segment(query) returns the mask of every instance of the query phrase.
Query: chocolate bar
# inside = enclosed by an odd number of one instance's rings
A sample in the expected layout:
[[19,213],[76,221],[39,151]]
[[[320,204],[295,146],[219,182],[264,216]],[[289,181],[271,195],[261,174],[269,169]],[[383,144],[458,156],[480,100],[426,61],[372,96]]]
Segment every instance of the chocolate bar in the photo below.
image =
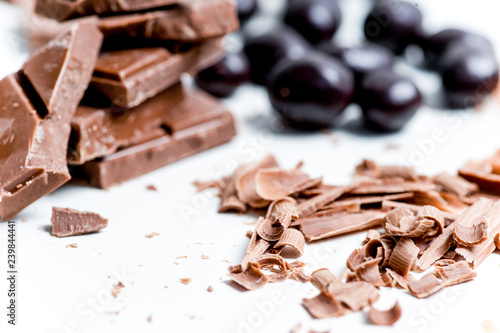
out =
[[173,54],[163,48],[152,48],[134,49],[106,52],[101,54],[97,63],[91,84],[91,88],[105,95],[117,106],[131,108],[136,106],[176,83],[184,72],[191,72],[203,69],[217,61],[223,56],[224,52],[219,40],[213,40],[204,42],[181,54]]
[[[165,93],[170,95],[174,100],[168,104],[169,108],[165,108],[161,121],[155,121],[164,132],[158,137],[145,142],[127,147],[121,147],[116,152],[86,163],[80,168],[93,185],[103,189],[139,176],[163,166],[229,141],[236,133],[233,117],[216,99],[192,87],[182,88],[178,86]],[[102,137],[97,135],[85,138],[89,141],[80,141],[80,147],[86,144],[95,145],[95,140],[102,141]],[[114,137],[119,136],[119,127],[118,123],[108,125]],[[113,123],[110,112],[104,111],[106,120],[102,123]],[[176,96],[173,89],[181,89],[184,91]],[[124,119],[136,119],[132,112]],[[143,122],[147,117],[138,116]],[[87,127],[91,124],[93,120],[89,120]],[[128,128],[127,123],[122,129]],[[155,101],[150,104],[154,105]]]
[[0,154],[0,218],[5,220],[13,217],[28,205],[59,187],[70,179],[66,161],[67,151],[67,143],[71,132],[70,122],[90,81],[102,41],[102,35],[94,24],[82,23],[73,27],[33,55],[24,65],[18,73],[9,76],[0,81],[0,99],[2,103],[0,110],[0,141],[3,145]]
[[36,5],[36,12],[41,15],[60,21],[78,17],[96,14],[102,14],[126,12],[148,9],[158,8],[164,6],[175,4],[180,2],[182,0],[72,0],[37,0]]
[[201,1],[194,1],[174,6],[168,10],[161,10],[152,12],[115,16],[100,18],[99,27],[106,38],[119,38],[123,40],[134,38],[156,39],[165,40],[198,41],[202,39],[210,38],[221,37],[237,30],[239,26],[236,11],[235,2],[231,0],[205,0]]
[[[137,43],[136,39],[157,40],[173,40],[187,42],[199,41],[203,39],[221,37],[237,30],[239,26],[234,0],[205,0],[188,2],[155,11],[126,14],[117,16],[101,17],[98,24],[105,37],[106,44],[119,44],[122,49],[124,45],[128,47],[131,40]],[[32,12],[28,10],[30,18],[27,25],[30,42],[35,46],[43,45],[72,24],[90,17],[85,17],[74,20],[65,21],[60,23]]]

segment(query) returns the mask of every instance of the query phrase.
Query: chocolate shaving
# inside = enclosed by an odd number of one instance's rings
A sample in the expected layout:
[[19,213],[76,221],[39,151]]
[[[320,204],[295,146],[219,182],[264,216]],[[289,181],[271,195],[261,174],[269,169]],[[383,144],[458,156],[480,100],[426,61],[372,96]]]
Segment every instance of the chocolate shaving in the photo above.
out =
[[325,268],[314,271],[311,275],[311,282],[316,288],[322,292],[327,292],[328,290],[328,286],[332,283],[336,282],[337,280],[336,276],[329,271],[329,270]]
[[306,188],[314,187],[320,184],[322,180],[321,178],[316,179],[312,179],[306,174],[300,170],[296,169],[288,170],[284,170],[280,168],[269,168],[260,170],[257,172],[255,180],[257,194],[262,198],[268,200],[275,200],[292,195],[292,194],[308,189]]
[[302,219],[300,224],[301,230],[304,234],[307,241],[313,241],[330,237],[363,230],[380,226],[384,214],[380,212],[367,210],[360,213],[355,213],[351,214],[347,213],[340,213],[332,216],[312,217]]
[[248,290],[253,290],[261,288],[269,282],[269,278],[261,272],[259,265],[255,263],[250,263],[244,271],[240,265],[230,268],[230,273],[229,275],[230,279],[237,283]]
[[333,298],[353,311],[359,311],[377,301],[380,296],[378,290],[373,286],[367,282],[355,281],[356,282],[330,284],[328,288],[328,292]]
[[390,257],[394,248],[396,244],[395,238],[389,235],[384,235],[377,239],[373,239],[368,242],[365,247],[366,251],[366,256],[374,258],[378,257],[380,251],[383,258],[381,265],[383,266],[387,266],[389,262]]
[[425,270],[430,267],[433,263],[439,259],[449,250],[451,246],[454,242],[453,235],[455,223],[453,223],[445,228],[442,234],[441,234],[431,242],[430,246],[424,252],[417,262],[417,267],[422,270]]
[[434,190],[437,186],[431,183],[412,182],[389,179],[385,180],[386,179],[370,182],[362,183],[349,192],[349,193],[354,195],[379,194],[400,193],[421,191],[419,192],[426,192]]
[[305,242],[305,238],[301,232],[295,229],[287,229],[280,238],[275,244],[274,247],[277,248],[287,246],[294,248],[298,253],[300,257],[303,254]]
[[425,298],[430,296],[441,290],[441,289],[445,287],[445,282],[441,281],[433,274],[427,274],[419,280],[412,281],[408,285],[409,290],[412,295],[418,298]]
[[370,160],[363,160],[355,169],[355,174],[358,176],[365,176],[375,178],[401,178],[410,181],[414,181],[418,180],[417,176],[413,167],[401,166],[379,166],[374,162]]
[[410,282],[415,281],[415,280],[414,276],[410,273],[409,273],[405,276],[404,276],[389,268],[384,268],[386,269],[386,273],[391,277],[396,285],[403,289],[408,289],[408,286]]
[[247,165],[241,167],[241,172],[237,175],[236,184],[236,188],[239,199],[243,202],[248,204],[252,207],[256,208],[260,208],[268,206],[270,200],[265,200],[258,195],[256,188],[256,176],[259,170],[269,168],[278,167],[278,164],[273,156],[269,155],[262,160],[253,164]]
[[[268,241],[276,241],[280,239],[284,232],[287,226],[284,226],[280,223],[276,223],[269,219],[264,219],[259,225],[257,229],[256,229],[259,236],[264,239]],[[288,212],[288,216],[286,219],[291,222],[291,216]]]
[[458,244],[465,246],[471,246],[480,243],[486,239],[488,235],[488,224],[489,222],[486,216],[489,210],[493,207],[494,203],[491,199],[481,198],[461,214],[456,220],[454,230],[454,238]]
[[311,215],[328,204],[334,201],[351,188],[349,185],[344,187],[338,187],[328,190],[325,192],[312,198],[305,201],[298,206],[299,215],[302,219]]
[[417,260],[417,256],[419,252],[419,248],[415,245],[411,239],[403,237],[396,244],[393,250],[389,260],[388,265],[390,267],[395,271],[403,276],[406,276]]
[[295,261],[291,263],[290,264],[286,263],[286,267],[288,271],[288,278],[303,283],[309,282],[312,278],[306,274],[305,274],[303,269],[305,265],[306,264],[300,261]]
[[355,272],[356,278],[360,281],[364,281],[369,283],[376,287],[385,286],[386,282],[382,278],[382,276],[379,269],[379,265],[383,258],[378,258],[376,259],[368,260],[359,265],[355,268]]
[[336,201],[329,205],[323,207],[322,209],[325,210],[346,206],[353,205],[351,204],[363,205],[381,203],[387,200],[398,200],[409,199],[413,197],[412,191],[407,193],[401,193],[388,195],[374,196],[360,196],[343,198]]
[[457,214],[462,212],[467,206],[461,202],[453,202],[456,204],[446,201],[440,193],[436,191],[416,191],[411,201],[413,203],[420,205],[430,205],[435,207],[443,211]]
[[497,201],[491,209],[486,213],[485,220],[489,221],[488,231],[488,235],[486,239],[480,243],[470,247],[466,247],[461,245],[458,246],[455,251],[466,259],[467,262],[471,264],[473,268],[477,268],[486,258],[490,254],[496,249],[496,244],[495,240],[496,236],[500,233],[500,201]]
[[448,286],[453,285],[469,281],[476,277],[476,273],[471,270],[467,262],[464,261],[456,262],[448,260],[441,260],[435,263],[436,275],[442,279],[443,279],[447,287]]
[[311,314],[311,316],[317,319],[340,317],[344,315],[349,311],[343,306],[330,295],[324,292],[322,292],[314,298],[308,299],[303,299],[302,304],[307,311]]
[[463,199],[473,194],[474,193],[479,191],[478,185],[470,182],[463,178],[458,176],[454,176],[447,173],[442,173],[434,177],[434,183],[442,187],[444,191],[454,194]]
[[397,300],[394,305],[390,309],[384,310],[379,310],[371,306],[368,314],[370,321],[375,325],[381,325],[390,326],[397,322],[400,318],[402,314],[401,308]]
[[221,191],[221,199],[219,208],[218,212],[221,213],[232,211],[235,211],[239,213],[244,213],[247,211],[247,207],[245,203],[238,198],[236,187],[236,182],[238,174],[237,172],[232,176],[225,180],[225,184]]
[[463,168],[458,171],[459,175],[470,182],[477,184],[481,190],[495,194],[500,196],[500,175],[492,173],[493,171],[490,166],[486,165],[481,166],[474,164],[470,163]]

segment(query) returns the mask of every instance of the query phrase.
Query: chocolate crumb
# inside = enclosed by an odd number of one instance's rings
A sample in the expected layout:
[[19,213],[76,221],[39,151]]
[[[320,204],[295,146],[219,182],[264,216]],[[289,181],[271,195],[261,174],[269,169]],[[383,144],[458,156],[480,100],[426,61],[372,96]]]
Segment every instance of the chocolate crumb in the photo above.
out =
[[389,151],[394,150],[396,150],[400,148],[400,145],[393,143],[389,143],[385,146],[385,150]]
[[176,259],[180,259],[189,258],[186,256],[180,256],[176,257]]
[[213,292],[213,287],[211,286],[210,285],[207,289],[208,292]]
[[206,259],[210,259],[209,256],[205,255],[201,255],[201,259],[208,260]]
[[500,332],[500,329],[496,326],[492,320],[486,319],[488,320],[483,320],[481,324],[482,328],[485,333],[496,333]]
[[152,315],[149,315],[147,319],[148,322],[152,322]]
[[145,235],[146,238],[152,238],[156,236],[157,236],[161,235],[157,232],[155,232]]
[[191,282],[191,278],[182,278],[181,277],[180,282],[185,285],[189,285]]
[[120,293],[122,288],[124,288],[125,287],[123,283],[121,282],[117,283],[119,284],[113,286],[112,293],[111,291],[112,296],[116,298]]
[[154,185],[150,185],[146,187],[146,189],[152,191],[157,192],[158,190]]
[[78,248],[78,245],[75,243],[71,243],[73,244],[68,244],[67,243],[66,248]]

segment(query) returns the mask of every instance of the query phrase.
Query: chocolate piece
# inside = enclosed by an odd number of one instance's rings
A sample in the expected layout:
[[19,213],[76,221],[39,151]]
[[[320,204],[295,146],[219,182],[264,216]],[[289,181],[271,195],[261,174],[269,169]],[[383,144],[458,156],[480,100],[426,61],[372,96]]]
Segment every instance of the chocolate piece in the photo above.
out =
[[237,30],[239,26],[234,1],[230,0],[202,0],[186,2],[166,10],[161,10],[152,12],[106,17],[102,18],[99,22],[99,27],[106,38],[126,38],[193,41],[197,41],[208,38],[221,37]]
[[401,308],[397,300],[394,305],[390,309],[384,310],[378,310],[372,306],[369,311],[368,315],[371,322],[376,325],[381,325],[390,326],[397,322],[400,318],[402,314]]
[[[116,13],[156,8],[181,2],[181,0],[37,0],[36,5],[36,12],[41,15],[61,21],[71,18],[95,14]],[[184,0],[187,1],[194,1],[192,0]]]
[[74,209],[53,207],[51,220],[52,226],[52,235],[58,237],[65,237],[78,235],[92,233],[107,227],[108,220],[95,213],[89,212],[81,212]]
[[193,88],[185,88],[183,97],[174,107],[164,110],[164,123],[160,124],[164,131],[161,136],[149,141],[128,147],[123,147],[117,152],[84,164],[82,168],[92,184],[101,188],[107,188],[111,186],[139,176],[163,166],[229,141],[236,133],[232,115],[216,100],[210,96]]
[[97,63],[90,88],[97,90],[108,97],[114,105],[126,108],[131,108],[136,106],[176,83],[184,72],[193,72],[209,66],[220,59],[224,53],[219,40],[205,42],[181,54],[173,54],[163,48],[132,49],[128,50],[106,52],[101,54]]
[[431,274],[427,274],[419,280],[411,281],[408,285],[409,290],[412,295],[418,298],[425,298],[430,296],[434,294],[442,289],[446,286],[444,282],[438,279],[435,275]]
[[89,83],[101,44],[102,36],[95,26],[89,23],[81,23],[73,27],[33,55],[24,65],[19,74],[8,76],[0,82],[0,98],[3,106],[0,110],[0,137],[2,144],[0,155],[1,170],[6,170],[0,176],[0,219],[8,219],[13,217],[28,205],[59,187],[71,178],[66,164],[67,144],[70,133],[70,121]]
[[179,83],[135,108],[131,109],[118,109],[113,107],[105,108],[97,108],[86,106],[80,106],[71,122],[72,130],[69,150],[68,163],[74,165],[81,165],[88,161],[114,153],[119,149],[143,143],[165,135],[165,130],[161,127],[168,122],[170,115],[166,110],[173,110],[188,97],[184,87]]

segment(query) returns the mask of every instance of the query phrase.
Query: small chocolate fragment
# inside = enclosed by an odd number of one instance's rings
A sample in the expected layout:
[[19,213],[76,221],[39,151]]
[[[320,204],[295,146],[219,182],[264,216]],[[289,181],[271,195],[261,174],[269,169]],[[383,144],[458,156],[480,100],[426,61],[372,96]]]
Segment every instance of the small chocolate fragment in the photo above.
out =
[[220,59],[224,54],[219,40],[205,42],[181,54],[173,54],[163,48],[153,48],[135,49],[106,52],[101,54],[97,63],[92,81],[91,88],[96,90],[107,96],[114,105],[126,108],[131,108],[136,106],[176,83],[184,72],[191,72],[204,69]]
[[92,184],[100,188],[107,188],[111,186],[139,176],[153,170],[229,141],[236,133],[233,117],[219,102],[210,96],[193,88],[186,88],[182,100],[174,107],[165,110],[165,122],[162,127],[164,131],[162,136],[142,143],[126,147],[114,153],[86,163],[82,168]]
[[96,232],[106,227],[107,227],[108,220],[95,213],[89,212],[81,212],[74,209],[53,207],[52,210],[52,216],[51,220],[52,224],[52,235],[58,237],[66,237]]
[[102,35],[92,23],[79,23],[35,53],[24,65],[18,74],[8,76],[0,82],[0,98],[3,106],[0,110],[0,141],[2,145],[0,152],[0,168],[5,171],[0,176],[0,219],[10,219],[30,204],[59,187],[71,178],[66,164],[67,144],[70,133],[70,121],[90,81],[102,40]]

